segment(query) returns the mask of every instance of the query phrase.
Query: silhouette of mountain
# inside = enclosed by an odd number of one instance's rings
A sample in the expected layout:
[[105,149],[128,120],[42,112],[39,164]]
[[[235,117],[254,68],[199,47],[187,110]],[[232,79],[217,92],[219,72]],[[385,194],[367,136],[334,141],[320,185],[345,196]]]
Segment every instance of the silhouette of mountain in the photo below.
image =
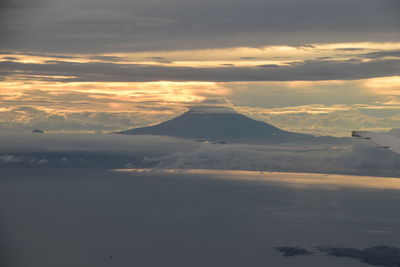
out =
[[323,139],[333,139],[330,137],[316,137],[312,135],[291,132],[283,130],[264,122],[255,120],[248,117],[237,112],[231,103],[225,99],[216,98],[218,99],[209,99],[191,107],[188,111],[177,117],[154,126],[140,128],[136,128],[125,131],[119,132],[120,134],[139,135],[161,135],[193,139],[212,140],[219,140],[231,142],[283,142],[306,141],[315,141]]

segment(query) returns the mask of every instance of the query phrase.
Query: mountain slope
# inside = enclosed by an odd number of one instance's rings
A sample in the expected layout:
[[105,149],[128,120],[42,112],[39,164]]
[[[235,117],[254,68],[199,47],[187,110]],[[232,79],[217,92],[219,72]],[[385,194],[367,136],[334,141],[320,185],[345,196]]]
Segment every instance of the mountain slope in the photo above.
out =
[[221,104],[217,103],[212,105],[198,105],[193,107],[187,112],[177,117],[154,126],[133,129],[125,131],[119,132],[120,134],[141,135],[160,135],[196,139],[215,139],[238,142],[242,141],[251,142],[282,142],[305,141],[317,141],[325,138],[304,134],[296,133],[282,130],[267,123],[255,120],[239,113],[234,110],[233,106],[230,106],[225,103]]

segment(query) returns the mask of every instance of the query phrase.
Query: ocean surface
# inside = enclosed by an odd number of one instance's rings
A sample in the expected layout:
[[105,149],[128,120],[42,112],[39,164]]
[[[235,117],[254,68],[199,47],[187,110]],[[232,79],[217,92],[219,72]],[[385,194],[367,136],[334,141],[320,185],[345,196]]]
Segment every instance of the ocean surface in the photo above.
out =
[[369,266],[354,259],[333,257],[318,253],[308,256],[283,257],[274,247],[281,246],[300,246],[312,249],[319,246],[329,246],[363,248],[381,245],[400,247],[400,179],[391,178],[331,175],[238,171],[185,170],[108,170],[84,168],[34,169],[1,169],[0,184],[0,247],[2,266],[11,267],[69,267],[138,266],[142,267],[179,266],[275,266]]

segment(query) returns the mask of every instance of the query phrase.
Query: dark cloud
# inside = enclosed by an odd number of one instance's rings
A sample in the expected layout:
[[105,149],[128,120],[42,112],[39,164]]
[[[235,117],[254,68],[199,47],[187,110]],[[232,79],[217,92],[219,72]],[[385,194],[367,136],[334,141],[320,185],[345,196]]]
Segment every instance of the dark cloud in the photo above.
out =
[[281,65],[273,64],[266,64],[264,65],[260,65],[256,67],[267,68],[279,68],[280,66]]
[[0,3],[0,10],[3,10],[9,8],[25,8],[36,7],[45,4],[45,2],[48,0],[2,0]]
[[368,58],[371,59],[377,59],[387,57],[391,57],[400,58],[400,50],[393,50],[391,51],[385,51],[373,52],[365,54],[359,55],[362,57]]
[[338,48],[334,50],[341,51],[358,51],[365,50],[365,48]]
[[4,57],[3,59],[10,61],[13,61],[19,59],[16,57]]
[[[29,76],[29,79],[44,79],[40,77],[37,78],[33,75],[38,75],[49,76],[49,80],[90,82],[99,81],[117,81],[121,82],[138,81],[158,81],[162,80],[177,81],[211,81],[222,82],[245,81],[284,81],[305,80],[309,81],[322,80],[350,80],[399,75],[400,71],[400,60],[396,59],[376,60],[364,62],[358,59],[352,59],[348,60],[309,60],[302,62],[297,62],[288,66],[278,66],[264,65],[261,67],[235,67],[203,68],[158,66],[134,64],[88,63],[76,63],[57,61],[52,62],[52,64],[26,64],[8,61],[0,62],[0,67],[4,75],[11,77],[16,74]],[[52,77],[54,76],[67,76],[67,78]]]
[[56,0],[42,3],[40,7],[32,6],[34,1],[9,1],[2,6],[24,6],[24,8],[4,8],[0,35],[7,37],[0,40],[0,48],[9,50],[28,51],[86,52],[145,51],[244,46],[262,46],[270,44],[288,44],[295,45],[307,43],[370,41],[399,41],[400,8],[397,0],[341,0],[329,2],[314,0],[289,1],[267,0],[233,0],[203,1],[185,0],[156,1],[140,0],[135,1],[119,0],[111,2],[103,0],[79,1],[75,0],[67,1]]
[[240,59],[245,60],[255,60],[259,58],[257,57],[240,57]]
[[67,55],[57,54],[42,53],[28,52],[7,51],[0,51],[0,55],[20,55],[25,56],[44,57],[49,57],[63,59],[76,59],[77,57]]
[[160,57],[156,56],[155,57],[151,57],[147,58],[155,62],[164,63],[171,63],[173,62],[163,57]]
[[158,61],[163,60],[164,60],[164,57],[149,57],[149,59]]
[[93,56],[88,58],[91,59],[105,61],[112,61],[110,62],[120,61],[124,59],[123,57],[111,56]]

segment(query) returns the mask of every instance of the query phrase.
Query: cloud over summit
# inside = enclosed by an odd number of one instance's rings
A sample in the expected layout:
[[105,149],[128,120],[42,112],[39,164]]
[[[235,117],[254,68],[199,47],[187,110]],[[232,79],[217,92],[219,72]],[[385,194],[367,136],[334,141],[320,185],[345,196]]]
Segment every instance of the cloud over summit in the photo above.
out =
[[212,98],[207,98],[200,102],[189,105],[189,111],[192,113],[209,113],[213,114],[217,113],[221,114],[228,113],[237,113],[237,112],[234,106],[229,100],[224,97],[216,97]]

